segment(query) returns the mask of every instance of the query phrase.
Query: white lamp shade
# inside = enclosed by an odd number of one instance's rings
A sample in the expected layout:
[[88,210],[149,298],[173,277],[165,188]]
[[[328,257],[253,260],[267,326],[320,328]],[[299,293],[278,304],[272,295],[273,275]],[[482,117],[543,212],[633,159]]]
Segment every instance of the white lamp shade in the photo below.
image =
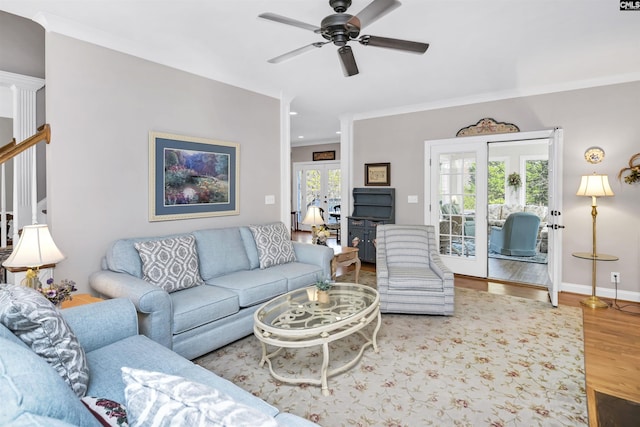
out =
[[607,175],[600,175],[593,173],[595,174],[582,176],[580,186],[576,194],[579,196],[589,196],[594,197],[613,196],[614,194],[610,186]]
[[313,225],[311,226],[321,225],[325,223],[322,217],[320,210],[318,206],[310,206],[307,211],[303,220],[302,223],[306,225]]
[[16,268],[23,267],[32,268],[44,265],[57,263],[65,258],[54,242],[50,233],[47,225],[41,224],[36,224],[23,227],[21,235],[18,243],[11,254],[2,265],[5,267],[12,267]]

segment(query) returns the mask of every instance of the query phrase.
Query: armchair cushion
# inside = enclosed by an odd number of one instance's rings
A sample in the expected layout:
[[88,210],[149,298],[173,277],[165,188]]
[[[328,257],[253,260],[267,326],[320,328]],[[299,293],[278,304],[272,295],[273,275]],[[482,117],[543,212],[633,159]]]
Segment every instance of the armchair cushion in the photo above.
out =
[[437,275],[435,271],[425,267],[389,267],[389,288],[397,290],[403,289],[424,290],[437,290],[442,291],[443,287],[443,280]]

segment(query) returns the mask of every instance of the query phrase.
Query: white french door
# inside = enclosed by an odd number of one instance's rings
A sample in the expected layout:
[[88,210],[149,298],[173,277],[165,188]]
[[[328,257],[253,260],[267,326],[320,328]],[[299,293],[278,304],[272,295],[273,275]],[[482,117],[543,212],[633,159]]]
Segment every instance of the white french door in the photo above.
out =
[[562,278],[562,234],[560,231],[565,227],[562,223],[562,195],[561,191],[562,187],[562,153],[563,129],[555,129],[549,139],[549,166],[548,170],[549,182],[548,188],[549,194],[549,212],[547,225],[548,243],[548,256],[549,292],[551,302],[554,307],[558,307],[558,296],[559,288]]
[[429,201],[425,211],[425,223],[435,225],[442,260],[454,273],[486,278],[488,261],[487,240],[487,216],[488,144],[492,142],[525,141],[543,139],[548,140],[549,148],[548,253],[549,297],[553,306],[558,306],[558,295],[562,278],[562,217],[562,129],[478,136],[425,141],[425,200]]
[[446,140],[428,141],[425,148],[426,164],[431,166],[425,176],[430,181],[424,186],[429,192],[424,199],[430,201],[429,210],[425,218],[426,223],[434,225],[438,236],[439,251],[445,264],[455,273],[481,277],[487,277],[487,235],[486,231],[487,165],[487,146],[472,141],[462,142],[459,138],[454,145],[450,139]]
[[340,162],[303,162],[299,163],[294,163],[292,184],[293,210],[297,212],[299,228],[303,230],[309,230],[310,226],[305,225],[301,223],[309,206],[315,206],[322,208],[324,215],[324,220],[328,223],[336,221],[335,217],[331,217],[330,214],[336,212],[339,208],[341,204],[341,173]]

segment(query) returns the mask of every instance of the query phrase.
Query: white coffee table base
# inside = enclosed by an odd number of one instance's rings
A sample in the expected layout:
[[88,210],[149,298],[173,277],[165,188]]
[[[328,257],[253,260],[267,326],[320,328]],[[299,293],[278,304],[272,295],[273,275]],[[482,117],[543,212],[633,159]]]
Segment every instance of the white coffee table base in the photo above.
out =
[[[262,347],[262,356],[259,366],[263,367],[266,362],[272,376],[279,381],[294,384],[306,384],[321,385],[322,394],[326,396],[330,394],[328,386],[328,378],[347,371],[360,361],[364,352],[369,346],[373,346],[374,352],[378,353],[377,335],[381,325],[381,318],[378,301],[374,305],[364,311],[349,318],[349,323],[333,323],[312,329],[316,334],[310,336],[308,331],[298,329],[280,330],[277,334],[266,330],[258,322],[254,322],[254,333],[261,343]],[[286,377],[275,372],[271,360],[276,357],[286,348],[306,348],[321,345],[323,355],[320,378],[298,378]],[[349,361],[341,366],[329,370],[330,354],[329,344],[334,341],[349,336],[355,333],[361,334],[365,341],[356,355]],[[373,322],[376,319],[376,324],[370,336],[363,329]],[[269,352],[268,346],[276,347],[275,351]],[[313,302],[316,306],[321,307],[321,303]]]

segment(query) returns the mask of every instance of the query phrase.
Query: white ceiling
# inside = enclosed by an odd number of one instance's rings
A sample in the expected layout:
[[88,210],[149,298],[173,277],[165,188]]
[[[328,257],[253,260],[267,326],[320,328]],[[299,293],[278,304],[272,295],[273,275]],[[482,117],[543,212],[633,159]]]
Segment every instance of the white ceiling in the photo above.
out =
[[[0,10],[36,20],[50,30],[105,46],[200,75],[269,95],[292,100],[291,109],[300,113],[291,119],[292,143],[299,141],[298,134],[307,142],[337,141],[340,116],[369,117],[397,112],[439,107],[640,79],[640,12],[619,11],[619,1],[606,0],[403,0],[401,6],[364,29],[361,33],[431,43],[424,56],[351,43],[360,71],[355,77],[344,77],[335,47],[330,44],[280,64],[269,64],[266,60],[323,38],[313,32],[256,18],[259,13],[271,12],[319,26],[322,18],[333,13],[326,0],[1,0]],[[371,0],[354,0],[348,12],[355,14],[369,4]]]

